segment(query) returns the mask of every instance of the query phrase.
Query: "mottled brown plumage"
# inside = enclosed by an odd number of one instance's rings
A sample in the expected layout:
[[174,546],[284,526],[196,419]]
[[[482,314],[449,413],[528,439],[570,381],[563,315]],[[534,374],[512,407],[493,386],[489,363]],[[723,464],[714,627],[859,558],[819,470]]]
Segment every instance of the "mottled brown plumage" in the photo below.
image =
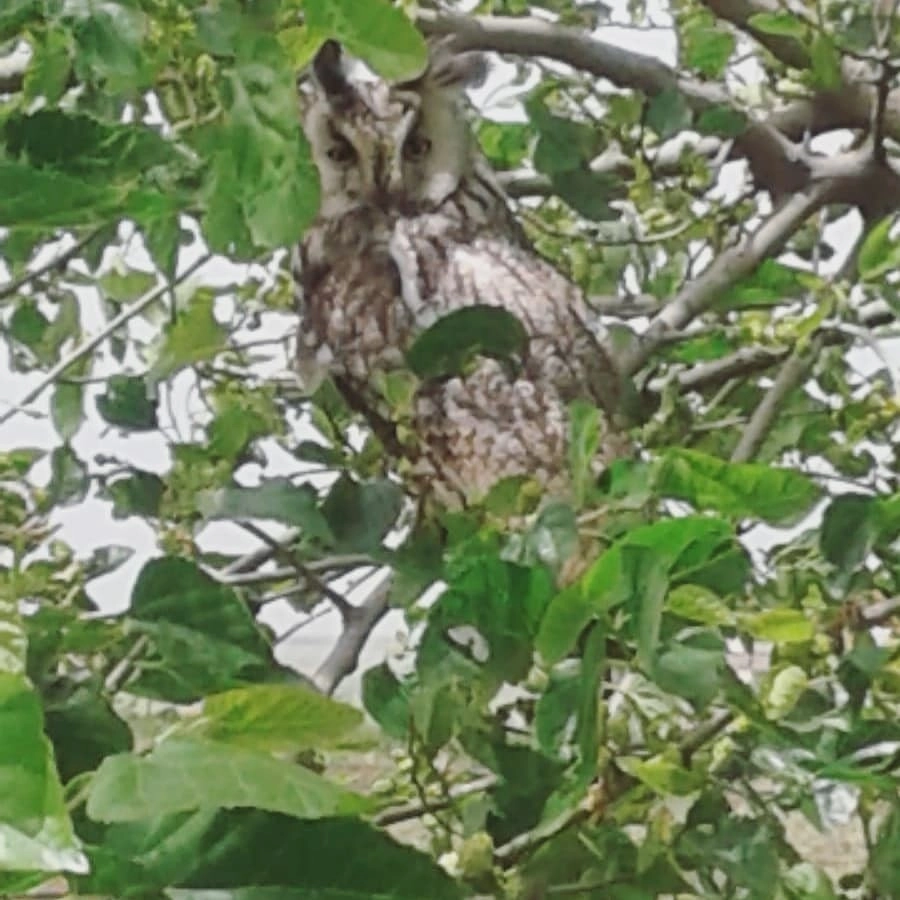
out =
[[[311,388],[323,374],[331,373],[363,406],[378,408],[377,374],[404,367],[404,353],[414,339],[443,315],[467,305],[485,304],[503,307],[520,318],[530,338],[525,359],[515,373],[498,361],[482,358],[466,376],[421,385],[413,402],[412,421],[419,451],[408,453],[418,485],[445,503],[455,505],[479,500],[500,477],[531,475],[551,494],[565,495],[567,487],[567,403],[577,398],[589,399],[610,414],[618,404],[619,378],[590,325],[581,291],[530,248],[485,158],[479,153],[464,116],[461,87],[479,68],[478,58],[437,47],[425,75],[413,82],[392,87],[383,82],[351,83],[342,74],[335,45],[328,45],[316,60],[316,87],[302,118],[322,180],[323,200],[319,216],[297,251],[295,266],[302,316],[298,340],[298,371]],[[597,459],[598,470],[625,445],[611,430]]]

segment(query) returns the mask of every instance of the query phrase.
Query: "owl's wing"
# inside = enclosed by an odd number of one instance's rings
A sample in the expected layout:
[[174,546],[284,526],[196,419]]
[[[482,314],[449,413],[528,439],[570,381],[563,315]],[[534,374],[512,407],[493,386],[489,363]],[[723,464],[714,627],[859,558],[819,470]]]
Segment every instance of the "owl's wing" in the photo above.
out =
[[589,326],[586,307],[580,290],[547,262],[523,245],[503,237],[483,234],[467,241],[461,228],[436,215],[401,221],[396,225],[390,248],[399,273],[403,301],[418,330],[428,327],[444,315],[463,306],[481,304],[502,307],[520,319],[530,337],[526,368],[527,376],[536,382],[552,385],[561,398],[566,401],[581,397],[591,400],[611,416],[619,407],[622,380],[614,363],[601,344],[599,333]]

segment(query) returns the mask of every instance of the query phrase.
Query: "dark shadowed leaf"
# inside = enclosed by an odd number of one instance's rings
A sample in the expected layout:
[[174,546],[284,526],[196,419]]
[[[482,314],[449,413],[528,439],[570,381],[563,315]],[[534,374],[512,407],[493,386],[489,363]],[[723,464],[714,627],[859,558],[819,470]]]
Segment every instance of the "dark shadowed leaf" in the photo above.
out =
[[309,537],[320,539],[329,543],[333,540],[327,519],[319,509],[315,490],[309,485],[297,486],[286,479],[276,478],[265,481],[257,487],[232,487],[206,492],[198,498],[198,508],[207,519],[257,518],[274,520],[287,524],[301,527]]
[[105,393],[97,397],[96,402],[98,411],[105,421],[126,430],[143,431],[153,430],[158,426],[157,411],[157,395],[142,376],[114,375],[108,379]]
[[528,337],[523,325],[514,315],[502,308],[478,304],[465,307],[442,317],[417,338],[407,352],[407,363],[416,375],[424,379],[433,379],[462,374],[478,354],[505,361],[520,356],[526,348]]
[[51,454],[51,477],[46,500],[47,505],[65,506],[78,503],[86,497],[90,483],[87,468],[74,452],[70,446],[66,444],[55,449]]
[[663,140],[672,136],[690,126],[693,118],[693,114],[686,100],[680,92],[675,89],[667,89],[658,94],[650,101],[646,115],[647,123]]
[[113,517],[119,519],[134,515],[144,517],[154,517],[158,515],[161,500],[166,486],[157,474],[131,469],[131,474],[116,478],[107,484],[105,491],[113,503]]
[[343,474],[334,484],[322,504],[322,512],[339,548],[345,552],[377,552],[382,546],[383,540],[392,529],[403,506],[404,494],[400,484],[384,479],[359,482]]
[[362,680],[362,701],[366,710],[381,727],[387,735],[398,740],[403,740],[407,738],[412,721],[412,712],[409,705],[409,698],[404,687],[391,670],[387,663],[383,663],[366,671]]
[[127,724],[114,713],[107,699],[87,688],[78,688],[64,700],[48,703],[45,713],[45,731],[54,746],[58,770],[63,780],[67,781],[79,773],[95,770],[107,755],[131,750],[133,742],[131,731]]

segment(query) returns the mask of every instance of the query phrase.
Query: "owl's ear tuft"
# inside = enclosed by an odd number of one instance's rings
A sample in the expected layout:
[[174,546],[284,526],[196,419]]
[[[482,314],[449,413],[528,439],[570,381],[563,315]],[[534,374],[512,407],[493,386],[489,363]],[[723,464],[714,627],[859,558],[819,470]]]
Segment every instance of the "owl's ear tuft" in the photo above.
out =
[[484,54],[472,51],[460,51],[457,47],[455,35],[449,35],[429,41],[429,62],[424,74],[403,86],[414,88],[429,86],[444,89],[474,87],[480,86],[485,80],[488,70],[488,64]]
[[315,81],[330,101],[346,105],[353,98],[353,88],[347,77],[342,64],[342,50],[340,44],[330,39],[324,42],[316,54],[312,66]]

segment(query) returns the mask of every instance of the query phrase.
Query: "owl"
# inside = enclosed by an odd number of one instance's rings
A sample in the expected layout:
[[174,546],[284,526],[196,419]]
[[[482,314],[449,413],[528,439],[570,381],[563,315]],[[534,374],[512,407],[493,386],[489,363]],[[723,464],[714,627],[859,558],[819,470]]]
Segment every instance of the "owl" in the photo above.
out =
[[[417,79],[401,83],[350,79],[343,68],[339,45],[328,41],[313,62],[312,92],[302,100],[302,124],[320,175],[322,194],[320,212],[295,252],[293,264],[301,321],[298,336],[298,369],[309,390],[329,374],[352,406],[366,414],[388,450],[403,458],[415,490],[455,509],[479,502],[500,479],[516,475],[534,479],[548,495],[564,498],[568,492],[568,412],[571,401],[585,398],[604,412],[606,433],[595,463],[598,472],[628,446],[612,424],[619,401],[620,377],[589,321],[582,292],[531,248],[486,158],[481,154],[466,118],[465,88],[484,75],[484,59],[473,53],[455,53],[448,43],[433,45],[427,70]],[[528,336],[527,349],[517,368],[483,356],[460,375],[418,384],[409,415],[415,445],[397,440],[394,425],[384,414],[378,387],[386,373],[406,368],[405,352],[422,332],[446,314],[474,304],[502,307],[520,319]]]

